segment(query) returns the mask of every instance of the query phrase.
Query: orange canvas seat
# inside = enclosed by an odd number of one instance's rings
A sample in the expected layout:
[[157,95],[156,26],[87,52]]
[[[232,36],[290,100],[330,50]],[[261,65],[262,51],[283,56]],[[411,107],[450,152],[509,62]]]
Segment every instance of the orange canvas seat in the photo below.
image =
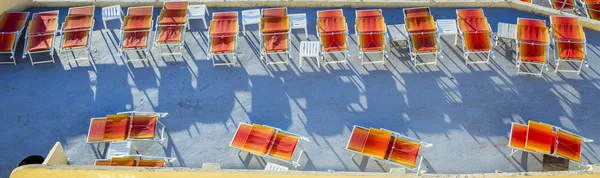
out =
[[148,32],[129,32],[131,33],[125,33],[124,35],[122,48],[147,48]]
[[14,49],[14,45],[16,41],[17,34],[13,33],[8,33],[10,34],[0,34],[0,51],[11,51]]
[[150,157],[138,155],[136,156],[113,157],[112,158],[100,160],[96,160],[95,162],[95,166],[115,166],[136,167],[147,167],[158,168],[165,167],[166,163],[169,158],[159,157]]
[[467,33],[472,32],[487,32],[491,31],[487,18],[483,17],[485,18],[460,18],[458,19],[458,23],[460,30]]
[[[385,63],[385,57],[387,57],[387,42],[385,39],[385,34],[387,30],[386,24],[379,8],[375,10],[357,10],[356,13],[357,18],[355,20],[356,22],[355,29],[359,43],[359,48],[358,55],[361,60],[361,65],[368,64],[381,63]],[[375,60],[367,61],[362,57],[367,53],[381,53],[381,60]]]
[[329,18],[340,17],[344,17],[343,13],[344,12],[338,9],[336,10],[332,10],[318,11],[317,14],[318,18]]
[[48,35],[30,36],[27,40],[27,45],[25,50],[26,52],[37,51],[43,51],[51,49],[53,43],[54,37],[53,33]]
[[90,129],[89,127],[87,142],[100,142],[103,140],[104,136],[104,131],[106,123],[106,119],[102,118],[103,119],[92,119],[90,125]]
[[6,62],[2,61],[0,64],[12,64],[16,65],[15,52],[16,54],[16,46],[18,42],[22,32],[25,26],[29,13],[27,12],[3,12],[0,18],[0,53],[9,53],[12,60],[11,62]]
[[141,7],[132,7],[128,8],[128,11],[127,16],[145,16],[152,15],[153,7],[151,6],[143,6]]
[[457,10],[457,15],[459,19],[463,19],[478,18],[486,18],[482,9],[461,9]]
[[183,9],[187,9],[188,7],[188,2],[186,1],[165,1],[163,5],[163,9],[173,10],[177,9],[179,10]]
[[405,165],[409,167],[415,167],[419,156],[420,146],[421,148],[421,143],[402,138],[395,138],[395,142],[392,150],[390,150],[391,152],[389,158],[390,161]]
[[65,19],[63,30],[66,31],[77,30],[84,29],[88,29],[92,27],[93,23],[93,15],[81,15],[79,16],[67,16]]
[[138,162],[137,168],[138,167],[151,167],[158,168],[165,167],[165,160],[148,160],[140,159]]
[[422,32],[428,32],[437,30],[437,28],[435,24],[432,16],[418,16],[416,17],[409,17],[405,18],[407,32],[411,33]]
[[211,39],[210,53],[231,53],[235,52],[235,43],[236,37],[216,37]]
[[[92,118],[90,124],[87,143],[107,142],[131,140],[162,141],[165,139],[163,134],[164,130],[164,125],[159,120],[159,118],[164,117],[165,113],[136,114],[138,112],[126,112],[107,116],[103,118]],[[158,132],[158,125],[162,125],[162,130]]]
[[324,52],[332,51],[336,51],[347,50],[348,48],[346,41],[346,34],[334,34],[330,35],[320,35],[322,47]]
[[492,50],[492,45],[491,38],[489,34],[490,33],[466,33],[462,36],[464,37],[464,42],[466,51],[488,51]]
[[357,32],[360,33],[382,33],[386,31],[386,27],[385,22],[383,17],[375,17],[371,18],[357,18],[356,20]]
[[238,17],[238,16],[237,12],[220,12],[218,13],[214,13],[212,18],[213,20],[218,19],[237,19]]
[[68,48],[85,47],[88,45],[89,31],[77,31],[73,32],[67,32],[62,35],[64,35],[63,37],[62,48]]
[[129,138],[136,139],[151,139],[155,137],[156,130],[156,126],[158,118],[157,116],[133,116],[132,120],[131,121],[131,127],[129,135]]
[[526,150],[525,145],[526,145],[527,135],[528,126],[523,124],[513,123],[512,123],[510,136],[509,141],[509,146],[512,147]]
[[[321,44],[321,48],[320,55],[321,59],[325,65],[335,63],[346,63],[350,55],[347,44],[348,29],[345,17],[343,15],[343,9],[336,9],[332,10],[317,11],[317,21],[316,31],[318,32],[317,36]],[[325,54],[332,54],[335,53],[342,53],[343,59],[327,60],[325,58]]]
[[559,10],[567,9],[574,10],[576,7],[575,1],[573,0],[549,0],[553,8]]
[[289,161],[291,160],[294,152],[299,141],[299,137],[283,133],[277,133],[269,155],[278,158]]
[[95,166],[125,166],[132,167],[137,165],[137,160],[135,160],[135,157],[116,157],[109,160],[97,160],[95,164]]
[[285,8],[270,8],[268,9],[263,9],[262,12],[262,16],[263,18],[280,17],[287,17],[287,9]]
[[363,155],[372,157],[380,159],[386,159],[388,154],[387,153],[388,149],[390,146],[391,142],[393,142],[392,136],[392,132],[384,130],[372,128],[370,128],[367,137],[366,141],[363,148],[361,152]]
[[167,26],[165,27],[159,27],[157,41],[159,43],[168,43],[181,42],[182,40],[183,34],[182,34],[184,26]]
[[276,35],[264,35],[263,38],[263,50],[266,51],[281,51],[288,50],[289,48],[288,44],[289,42],[288,34],[278,34]]
[[289,17],[269,17],[267,18],[261,18],[261,23],[260,25],[261,29],[261,33],[275,33],[286,32],[290,31],[289,21]]
[[361,34],[360,37],[360,50],[363,51],[381,51],[386,50],[385,42],[386,44],[385,34],[381,33],[377,33],[379,34]]
[[126,139],[128,135],[130,123],[130,118],[126,115],[107,115],[106,120],[105,126],[104,128],[103,141],[121,141]]
[[48,11],[46,12],[42,12],[36,13],[32,16],[32,20],[46,20],[58,18],[58,15],[59,11]]
[[581,25],[577,24],[572,25],[568,24],[552,24],[552,33],[554,40],[564,41],[575,42],[583,42],[585,39],[585,35],[583,31],[583,27]]
[[369,135],[369,130],[365,128],[359,127],[354,127],[347,146],[347,149],[357,152],[362,152],[362,151],[367,140]]
[[527,137],[525,148],[530,150],[534,150],[540,152],[548,154],[552,154],[554,149],[555,133],[552,126],[547,124],[542,123],[533,121],[530,120],[528,124]]
[[14,32],[12,33],[19,31],[25,26],[26,20],[10,19],[1,19],[0,22],[0,32],[5,33],[9,33]]
[[579,163],[580,161],[581,154],[582,138],[580,137],[565,131],[561,130],[560,129],[557,133],[557,140],[558,144],[556,146],[556,154]]
[[317,19],[318,28],[318,32],[321,33],[338,33],[347,31],[346,21],[344,17],[334,17],[330,18],[321,18]]
[[429,8],[425,7],[418,7],[416,8],[406,8],[403,10],[405,17],[406,18],[417,17],[426,16],[431,16]]
[[268,127],[256,124],[253,124],[243,142],[243,146],[241,148],[242,150],[250,152],[255,154],[262,155],[267,154],[269,148],[271,143],[272,139],[274,139],[275,133],[275,129]]
[[85,6],[83,7],[79,7],[69,8],[68,16],[83,16],[94,15],[95,6]]
[[29,35],[42,34],[55,33],[58,26],[58,17],[53,17],[55,18],[39,19],[30,20],[27,32]]
[[586,14],[588,18],[596,20],[600,20],[600,0],[583,0],[584,8]]
[[585,47],[583,43],[578,43],[560,42],[556,42],[555,45],[556,54],[558,55],[557,58],[562,59],[581,60],[585,60],[586,58],[584,47],[585,49]]
[[147,30],[151,28],[152,26],[152,16],[148,15],[143,15],[141,16],[125,16],[123,25],[122,30],[127,31],[143,30]]
[[222,55],[232,54],[233,58],[236,58],[237,35],[239,32],[239,27],[238,12],[219,12],[217,13],[213,13],[213,18],[210,22],[209,31],[209,52],[208,59],[212,60],[213,66],[222,65],[235,65],[235,61],[233,62],[225,62],[217,63],[217,59],[213,56],[217,54]]
[[419,33],[415,33],[409,35],[411,39],[412,47],[415,52],[428,52],[437,51],[439,48],[437,42],[437,38],[435,33],[425,33],[421,34]]
[[181,25],[186,23],[187,21],[187,16],[188,14],[187,9],[177,9],[173,10],[169,9],[162,9],[159,15],[158,24],[161,25]]
[[2,18],[0,20],[6,20],[4,19],[15,20],[26,20],[28,16],[29,13],[27,12],[6,12],[2,14]]
[[518,49],[520,54],[519,57],[518,55],[519,60],[531,62],[544,63],[547,61],[547,46],[542,45],[530,44],[520,44]]
[[212,36],[221,36],[234,35],[238,33],[239,31],[238,19],[219,19],[217,20],[211,20],[209,30],[209,35]]
[[357,10],[356,13],[356,18],[363,18],[378,17],[382,17],[382,12],[378,9],[372,9],[370,10]]
[[[483,9],[460,9],[456,10],[457,16],[457,21],[459,33],[462,37],[463,44],[462,48],[466,65],[473,63],[488,63],[492,57],[493,53],[493,44],[494,44],[491,32],[491,28],[483,11]],[[478,61],[472,61],[468,56],[473,53],[483,53],[486,55],[486,59]]]

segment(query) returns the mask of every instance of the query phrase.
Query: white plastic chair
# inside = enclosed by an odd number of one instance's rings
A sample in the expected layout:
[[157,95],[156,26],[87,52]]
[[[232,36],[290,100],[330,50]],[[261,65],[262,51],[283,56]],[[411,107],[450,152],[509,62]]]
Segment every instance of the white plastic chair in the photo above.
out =
[[290,20],[290,29],[304,29],[306,39],[308,39],[307,26],[306,14],[304,13],[300,13],[298,14],[289,14],[288,16]]
[[[202,19],[204,23],[205,28],[209,28],[208,27],[206,20],[206,15],[208,15],[208,11],[206,5],[202,4],[198,5],[188,5],[188,20],[197,19]],[[188,30],[190,29],[190,25],[188,25]]]
[[246,25],[259,24],[260,24],[261,13],[259,9],[252,9],[248,10],[243,10],[242,13],[242,19],[243,33],[245,36],[245,29]]
[[119,19],[122,25],[123,21],[122,17],[124,16],[121,8],[120,5],[112,5],[114,6],[103,7],[102,10],[102,19],[104,26],[105,29],[107,29],[106,21],[111,20]]

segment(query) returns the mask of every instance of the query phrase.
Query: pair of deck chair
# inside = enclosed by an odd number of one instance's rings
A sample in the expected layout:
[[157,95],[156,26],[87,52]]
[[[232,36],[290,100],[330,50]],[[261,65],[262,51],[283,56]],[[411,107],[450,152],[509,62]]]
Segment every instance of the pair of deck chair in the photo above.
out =
[[[321,48],[320,55],[321,59],[325,65],[329,64],[342,63],[347,63],[350,56],[347,40],[349,34],[347,24],[342,9],[335,9],[333,10],[325,10],[317,12],[317,26],[316,24],[317,37],[321,43]],[[336,53],[340,53],[344,56],[343,60],[334,59],[329,61],[325,60],[325,55],[330,54],[334,54]]]
[[[551,16],[551,22],[552,44],[554,44],[554,55],[556,67],[555,68],[555,72],[574,72],[578,74],[581,72],[582,67],[584,63],[588,66],[587,56],[586,39],[583,29],[582,25],[580,25],[578,19],[574,17],[556,16]],[[559,69],[560,63],[561,61],[568,62],[579,63],[576,69],[574,70]]]
[[69,8],[68,14],[65,19],[61,27],[61,37],[59,53],[73,51],[77,50],[82,49],[86,52],[86,58],[74,58],[75,61],[82,60],[89,60],[91,55],[90,51],[91,45],[92,33],[93,27],[95,23],[94,16],[95,6],[86,6],[82,7],[77,7]]
[[[126,56],[125,62],[140,61],[149,61],[149,57],[150,36],[152,29],[153,19],[152,21],[153,13],[153,6],[142,6],[138,7],[129,7],[126,15],[122,24],[120,33],[121,41],[119,52],[119,56],[124,55]],[[143,52],[145,54],[144,58],[132,59],[127,55],[127,51]]]
[[174,158],[158,157],[152,156],[132,155],[130,156],[113,157],[108,159],[99,159],[95,160],[95,166],[114,166],[137,167],[148,167],[159,168],[166,167],[167,163],[177,160]]
[[582,10],[587,17],[591,19],[598,20],[600,20],[600,0],[579,0],[582,5]]
[[[459,9],[461,10],[456,10],[458,27],[459,27],[459,33],[462,37],[462,48],[465,60],[465,64],[467,65],[471,63],[484,63],[488,64],[490,62],[490,58],[493,58],[494,44],[495,44],[491,27],[487,20],[483,11],[483,9]],[[471,61],[468,54],[480,54],[482,53],[488,57],[482,61]]]
[[353,153],[352,158],[357,154],[363,155],[373,159],[383,161],[389,164],[400,166],[418,173],[424,173],[420,170],[423,160],[423,158],[420,153],[422,147],[430,147],[433,145],[421,141],[403,136],[398,133],[384,129],[370,128],[369,129],[355,125],[352,132],[346,148],[349,151]]
[[[386,40],[387,28],[385,21],[383,17],[381,9],[374,9],[372,10],[356,10],[356,20],[355,29],[357,38],[359,42],[358,45],[358,56],[361,60],[361,65],[367,64],[380,63],[385,63],[385,59],[388,55],[389,48]],[[363,55],[366,55],[368,53],[377,53],[382,55],[381,60],[365,62]]]
[[162,144],[166,139],[164,134],[166,126],[158,119],[166,117],[169,113],[139,112],[132,111],[128,112],[123,112],[101,118],[92,118],[91,120],[87,138],[87,143],[91,144],[98,143],[106,143],[122,141],[153,141]]
[[29,12],[4,12],[0,18],[0,53],[10,54],[10,59],[12,59],[12,62],[0,62],[0,64],[11,64],[16,65],[15,53],[20,36],[25,27],[27,18],[29,17]]
[[[188,26],[188,1],[165,1],[159,15],[156,20],[156,24],[155,27],[156,29],[154,37],[155,39],[154,46],[158,47],[161,55],[182,55],[185,42],[186,27]],[[178,45],[179,52],[163,52],[162,47],[167,47],[170,45]]]
[[[542,76],[544,69],[548,69],[549,43],[549,31],[546,25],[546,20],[540,20],[524,18],[518,18],[516,34],[517,39],[516,40],[517,48],[516,52],[516,56],[517,75],[521,73]],[[539,72],[521,71],[523,64],[531,64],[535,66],[539,66]]]
[[520,151],[536,153],[541,153],[557,157],[565,158],[579,165],[583,165],[581,162],[581,148],[583,142],[593,142],[593,140],[585,138],[555,126],[530,120],[527,125],[513,122],[511,128],[508,147],[511,147],[511,156]]
[[[54,54],[54,42],[56,35],[58,32],[58,23],[59,11],[48,11],[44,12],[34,13],[29,23],[25,37],[25,40],[23,52],[23,58],[24,60],[28,55],[33,67],[35,64],[50,63],[55,63]],[[48,60],[36,61],[32,58],[31,54],[44,53],[48,52],[52,59]]]
[[[432,64],[437,65],[438,58],[443,58],[442,53],[442,49],[440,45],[440,40],[439,29],[430,12],[429,7],[418,7],[416,8],[407,8],[403,9],[405,20],[405,28],[408,35],[408,42],[411,60],[412,60],[415,66],[419,65],[423,65]],[[417,62],[417,57],[421,56],[424,55],[434,55],[434,62]]]
[[[217,12],[213,13],[213,18],[210,22],[209,33],[209,53],[208,60],[212,60],[213,67],[223,65],[235,65],[237,57],[236,53],[237,49],[238,38],[237,37],[239,33],[239,21],[238,12],[235,11],[231,12]],[[217,55],[232,55],[232,58],[230,62],[227,61],[219,63],[215,57]]]
[[[259,156],[267,158],[271,158],[291,164],[296,168],[300,166],[300,161],[304,152],[300,144],[301,140],[308,142],[310,141],[306,138],[292,133],[286,132],[280,129],[269,126],[256,124],[250,125],[251,124],[240,123],[235,135],[230,144],[231,147],[239,149],[238,154],[243,151]],[[294,161],[293,157],[298,157]]]
[[[264,60],[266,64],[287,64],[292,57],[290,52],[291,40],[291,26],[286,7],[281,8],[273,8],[261,9],[261,17],[259,27],[259,39],[262,46],[260,58]],[[274,54],[278,55],[281,54],[285,55],[286,59],[282,61],[276,61],[268,60],[266,55],[272,55]]]

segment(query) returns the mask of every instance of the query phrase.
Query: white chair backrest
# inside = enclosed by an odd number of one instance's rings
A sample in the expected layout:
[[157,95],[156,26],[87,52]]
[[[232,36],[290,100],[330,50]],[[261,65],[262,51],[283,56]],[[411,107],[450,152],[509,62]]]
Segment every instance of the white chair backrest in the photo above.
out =
[[201,18],[205,17],[206,11],[206,5],[202,5],[204,4],[200,5],[188,5],[188,10],[190,19],[191,18]]
[[122,9],[121,9],[120,5],[112,5],[114,6],[103,7],[102,10],[102,18],[104,19],[117,18],[121,18],[123,15]]
[[305,28],[307,23],[306,16],[306,14],[304,13],[301,13],[297,14],[289,14],[288,16],[291,24],[291,28]]
[[242,20],[243,24],[255,24],[260,23],[260,19],[261,15],[260,13],[261,13],[259,9],[249,9],[251,10],[246,10],[242,11]]

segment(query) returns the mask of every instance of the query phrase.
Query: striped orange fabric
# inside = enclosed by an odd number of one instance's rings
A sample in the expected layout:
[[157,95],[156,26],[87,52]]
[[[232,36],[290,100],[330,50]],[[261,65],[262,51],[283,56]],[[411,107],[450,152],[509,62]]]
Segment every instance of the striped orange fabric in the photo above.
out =
[[545,21],[541,20],[534,19],[520,18],[519,18],[517,23],[518,25],[527,26],[544,27],[546,27],[546,25]]
[[343,32],[347,31],[346,21],[344,17],[335,17],[331,18],[321,18],[317,19],[317,22],[319,33],[332,33]]
[[280,51],[287,50],[289,49],[288,42],[288,34],[277,34],[275,35],[264,35],[263,38],[263,51],[271,52],[272,51]]
[[27,46],[25,50],[28,52],[35,51],[43,51],[51,49],[52,45],[54,41],[54,35],[52,34],[47,35],[33,36],[27,38]]
[[554,140],[553,136],[555,136],[553,129],[553,126],[546,124],[530,120],[528,125],[527,138],[525,148],[548,154],[552,154],[554,146]]
[[578,43],[560,42],[556,42],[556,49],[557,58],[562,59],[581,60],[585,60],[585,56],[584,49],[585,47],[583,43]]
[[131,7],[128,9],[128,13],[127,16],[150,16],[152,15],[153,7],[151,6],[145,6],[143,7]]
[[64,35],[63,39],[62,46],[63,49],[70,48],[83,47],[87,46],[88,43],[89,31],[85,31],[65,32]]
[[380,10],[376,9],[371,9],[373,10],[358,10],[356,11],[357,17],[355,18],[360,18],[377,17],[382,17],[382,12]]
[[584,0],[584,3],[586,4],[588,15],[589,13],[590,18],[596,20],[600,20],[600,0]]
[[147,48],[148,32],[127,32],[125,33],[124,34],[124,40],[123,38],[122,48],[126,49],[143,48]]
[[485,16],[483,10],[484,9],[459,9],[461,10],[457,10],[457,15],[459,19],[474,18],[485,18]]
[[[243,124],[240,124],[233,139],[230,146],[242,149],[249,135],[252,128],[252,126],[247,124],[241,123]],[[211,48],[212,50],[212,45]]]
[[551,3],[553,8],[558,10],[565,9],[574,9],[576,8],[576,4],[575,4],[574,0],[551,0]]
[[557,40],[564,41],[579,42],[584,40],[585,36],[582,25],[558,24],[552,24],[552,34],[554,39]]
[[381,51],[385,50],[385,43],[387,42],[384,33],[378,33],[376,34],[360,34],[360,50],[363,51]]
[[387,155],[388,148],[391,146],[391,142],[393,142],[392,136],[392,132],[391,132],[384,130],[374,128],[370,128],[369,131],[368,136],[363,149],[362,152],[363,155],[381,159],[386,159]]
[[104,118],[102,119],[95,119],[91,120],[89,132],[88,130],[88,142],[99,142],[103,140],[106,121],[106,119]]
[[242,150],[253,153],[259,155],[263,155],[267,153],[269,147],[271,146],[271,142],[274,138],[275,134],[275,130],[273,128],[256,124],[253,124],[251,129],[246,139],[242,148]]
[[418,158],[420,149],[421,143],[402,138],[395,138],[395,141],[394,148],[391,152],[389,159],[390,161],[411,167],[415,167],[417,159]]
[[549,41],[548,30],[546,27],[542,27],[528,26],[518,25],[517,28],[517,39],[523,42],[532,43],[536,43],[547,44]]
[[552,24],[567,25],[578,25],[579,23],[578,19],[574,17],[560,16],[551,16],[551,22]]
[[158,168],[165,167],[165,160],[161,159],[162,160],[150,160],[140,159],[138,162],[137,168],[138,167],[151,167]]
[[527,134],[528,126],[526,125],[516,123],[512,123],[509,146],[514,147],[514,148],[525,149],[526,142],[527,138]]
[[137,160],[135,160],[135,157],[114,157],[112,158],[111,159],[111,166],[137,166]]
[[68,31],[73,30],[88,29],[92,27],[93,21],[93,16],[91,15],[82,15],[78,16],[69,16],[65,17],[64,28],[63,30]]
[[188,2],[186,1],[173,1],[171,2],[165,2],[163,8],[166,9],[170,9],[168,10],[175,9],[187,9],[188,7]]
[[118,115],[107,115],[106,117],[106,121],[103,138],[103,141],[117,141],[124,140],[127,138],[129,130],[130,122],[129,124],[130,119],[128,115],[126,114],[120,114]]
[[70,7],[68,16],[72,16],[87,15],[94,15],[94,6],[86,6],[84,7],[79,7],[71,8]]
[[59,11],[45,11],[47,12],[42,12],[36,13],[32,16],[32,20],[46,20],[58,18],[58,15]]
[[56,18],[39,19],[30,21],[27,29],[27,33],[30,35],[41,34],[52,33],[56,32],[58,25],[58,17],[54,17]]
[[577,136],[561,130],[560,129],[557,133],[557,138],[558,144],[556,149],[556,153],[559,155],[574,161],[576,162],[580,162],[582,137],[581,138]]
[[322,50],[326,52],[330,51],[334,51],[347,50],[348,47],[346,41],[346,34],[340,33],[338,34],[322,34],[321,37]]
[[155,137],[156,125],[158,120],[158,116],[154,115],[155,116],[133,116],[133,118],[131,121],[131,129],[129,134],[130,136],[129,137],[133,139],[152,139]]
[[211,53],[228,53],[235,52],[235,47],[236,37],[234,36],[230,36],[226,37],[215,37],[211,38],[210,54]]
[[546,46],[541,45],[529,44],[520,44],[519,47],[519,60],[542,63],[546,62],[547,58],[547,55]]
[[163,25],[181,25],[186,23],[187,21],[187,16],[188,14],[187,9],[178,9],[172,10],[162,9],[159,15],[158,24]]
[[410,35],[410,36],[412,47],[415,52],[428,52],[437,51],[439,48],[437,42],[437,38],[435,33],[427,33],[419,34],[421,33],[413,34],[415,33],[411,34]]
[[383,17],[372,17],[370,18],[357,18],[356,20],[356,24],[357,32],[360,33],[370,33],[385,32],[386,28],[385,21]]
[[272,8],[268,9],[263,9],[262,12],[262,17],[266,18],[273,17],[286,17],[287,15],[287,9],[285,8]]
[[492,50],[491,38],[489,34],[489,32],[485,32],[481,33],[464,33],[463,38],[464,36],[464,41],[466,50],[469,51],[487,51]]
[[20,30],[25,26],[26,20],[15,20],[7,19],[3,19],[1,20],[0,21],[0,32],[8,33],[15,32],[19,31]]
[[430,8],[423,7],[419,7],[417,8],[408,8],[404,9],[405,17],[406,18],[414,17],[429,16],[431,15],[429,9]]
[[407,32],[411,33],[420,32],[424,32],[435,31],[437,28],[434,22],[434,20],[432,16],[421,16],[417,17],[409,17],[405,18],[406,28],[407,28]]
[[148,15],[144,15],[146,16],[125,16],[122,30],[126,31],[143,30],[147,30],[151,28],[152,26],[152,16]]
[[469,33],[470,32],[474,32],[491,31],[487,18],[465,18],[461,19],[458,19],[458,25],[461,30],[461,31]]
[[369,130],[367,129],[355,126],[350,137],[347,147],[347,149],[352,150],[358,152],[362,152],[363,149],[365,145],[367,138],[369,134]]
[[26,20],[28,15],[28,13],[26,12],[4,12],[2,15],[2,20],[6,19],[15,20]]
[[233,11],[234,12],[225,12],[213,13],[213,17],[212,18],[213,20],[218,19],[238,19],[238,15],[237,12]]
[[291,160],[294,152],[299,141],[299,137],[291,135],[285,133],[279,132],[276,136],[273,145],[269,154],[271,156],[285,160]]
[[211,36],[219,36],[234,35],[238,33],[239,31],[238,19],[218,19],[216,20],[214,19],[210,21],[209,34]]
[[6,52],[7,51],[11,51],[14,49],[14,45],[16,41],[16,34],[14,33],[10,33],[12,34],[0,34],[0,51]]
[[268,18],[261,18],[261,23],[260,25],[261,29],[260,29],[262,33],[271,33],[288,32],[290,29],[289,22],[289,18],[287,17],[270,17]]
[[159,29],[158,36],[156,40],[160,43],[164,43],[181,42],[182,40],[183,35],[182,34],[183,30],[183,26],[162,26],[164,27],[159,27]]
[[332,10],[318,11],[317,14],[318,19],[323,18],[329,18],[340,17],[344,17],[343,12],[341,9],[334,9],[336,10]]

